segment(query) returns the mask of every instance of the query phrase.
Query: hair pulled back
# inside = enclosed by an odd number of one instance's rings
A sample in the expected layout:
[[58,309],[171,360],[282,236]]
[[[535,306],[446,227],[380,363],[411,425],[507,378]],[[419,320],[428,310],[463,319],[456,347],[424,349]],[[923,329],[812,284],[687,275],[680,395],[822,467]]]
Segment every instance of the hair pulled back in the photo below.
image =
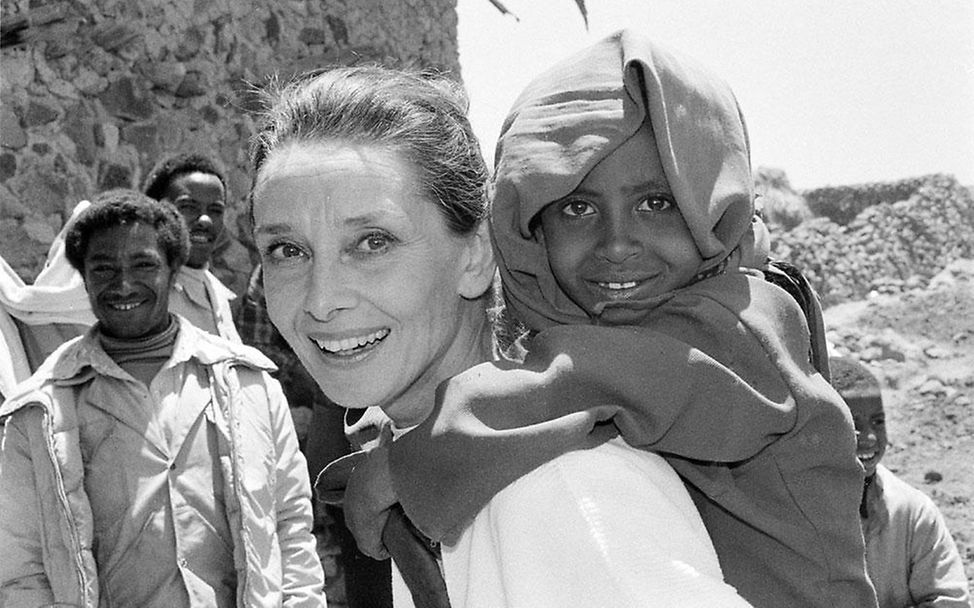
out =
[[467,118],[468,101],[461,85],[438,74],[373,66],[338,67],[306,75],[290,83],[273,83],[262,92],[264,110],[251,143],[251,163],[255,180],[268,157],[280,146],[297,141],[340,140],[359,145],[379,145],[398,153],[416,167],[419,184],[429,199],[437,205],[449,229],[459,235],[469,234],[485,219],[487,212],[486,184],[487,171],[478,142]]

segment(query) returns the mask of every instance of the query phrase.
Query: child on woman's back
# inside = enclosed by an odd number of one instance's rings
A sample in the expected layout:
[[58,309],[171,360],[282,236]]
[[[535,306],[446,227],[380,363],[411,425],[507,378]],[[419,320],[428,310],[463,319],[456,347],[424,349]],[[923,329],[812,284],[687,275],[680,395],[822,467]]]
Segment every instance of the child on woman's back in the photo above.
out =
[[747,135],[735,98],[723,82],[696,66],[625,30],[585,50],[536,78],[514,105],[498,144],[491,225],[509,313],[534,333],[520,370],[486,363],[442,385],[436,411],[425,423],[390,446],[392,483],[408,516],[435,541],[465,527],[492,495],[554,455],[582,446],[594,419],[613,422],[628,443],[663,454],[687,484],[715,546],[727,582],[756,607],[875,607],[875,594],[866,576],[858,509],[862,481],[851,420],[838,395],[809,362],[809,331],[799,306],[786,292],[739,265],[751,256],[753,195]]

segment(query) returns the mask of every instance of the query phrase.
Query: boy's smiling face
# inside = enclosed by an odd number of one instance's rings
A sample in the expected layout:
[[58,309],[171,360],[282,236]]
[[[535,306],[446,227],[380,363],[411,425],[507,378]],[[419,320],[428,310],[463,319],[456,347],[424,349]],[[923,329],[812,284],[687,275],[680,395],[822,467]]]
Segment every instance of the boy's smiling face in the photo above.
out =
[[191,249],[186,265],[192,268],[202,268],[209,262],[218,240],[224,228],[224,217],[226,205],[224,188],[219,176],[199,171],[180,174],[173,178],[166,191],[165,199],[174,205],[184,218],[190,233]]
[[594,167],[571,194],[546,206],[540,213],[541,231],[551,269],[561,289],[588,314],[610,325],[637,324],[647,312],[646,308],[626,304],[656,297],[688,284],[700,270],[703,261],[667,183],[650,125],[646,122],[636,133]]
[[867,477],[872,476],[885,453],[888,442],[885,424],[885,413],[881,396],[878,390],[872,391],[843,392],[842,396],[851,411],[857,438],[857,456],[864,468]]

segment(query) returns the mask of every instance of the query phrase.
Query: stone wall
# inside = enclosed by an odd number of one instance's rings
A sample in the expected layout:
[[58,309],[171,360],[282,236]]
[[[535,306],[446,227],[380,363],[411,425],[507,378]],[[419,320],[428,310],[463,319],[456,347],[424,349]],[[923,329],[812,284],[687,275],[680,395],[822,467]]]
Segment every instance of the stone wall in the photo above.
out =
[[437,67],[459,73],[456,37],[456,0],[2,0],[0,81],[0,254],[29,282],[41,268],[47,248],[77,202],[109,187],[138,187],[144,175],[162,155],[191,148],[216,152],[229,169],[230,201],[228,220],[231,236],[215,263],[215,270],[230,287],[241,292],[251,265],[241,205],[249,186],[247,144],[253,125],[247,102],[249,83],[259,84],[274,71],[287,75],[324,65],[369,60]]

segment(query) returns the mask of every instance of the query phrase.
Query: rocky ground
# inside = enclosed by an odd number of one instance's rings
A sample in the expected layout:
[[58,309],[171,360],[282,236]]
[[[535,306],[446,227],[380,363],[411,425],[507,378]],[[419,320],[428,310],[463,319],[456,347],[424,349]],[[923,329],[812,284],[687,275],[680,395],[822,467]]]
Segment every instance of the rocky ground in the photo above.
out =
[[890,445],[883,462],[906,481],[930,495],[944,514],[964,561],[969,580],[974,584],[974,260],[960,260],[952,263],[926,285],[891,293],[872,293],[866,300],[841,304],[826,310],[825,315],[829,338],[839,353],[857,357],[876,373],[883,385]]

